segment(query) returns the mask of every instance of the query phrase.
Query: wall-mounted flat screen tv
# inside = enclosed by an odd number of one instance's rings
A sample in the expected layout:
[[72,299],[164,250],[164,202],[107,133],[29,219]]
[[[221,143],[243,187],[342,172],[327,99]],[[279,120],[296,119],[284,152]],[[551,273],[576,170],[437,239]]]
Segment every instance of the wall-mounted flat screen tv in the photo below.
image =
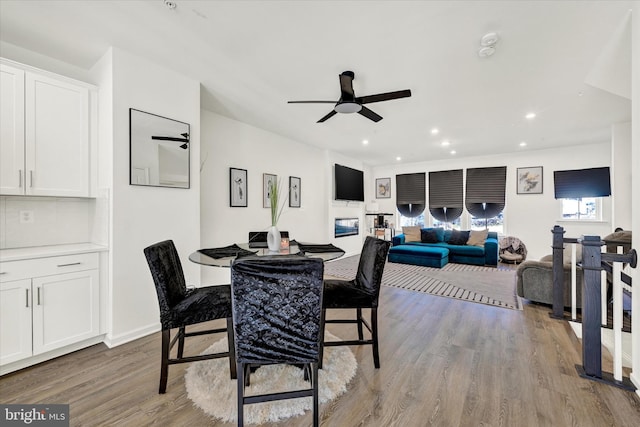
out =
[[360,201],[364,201],[364,188],[363,171],[358,170],[341,165],[335,164],[334,170],[335,192],[335,200]]
[[611,195],[610,172],[609,167],[602,167],[598,168],[594,168],[574,170],[554,171],[554,190],[556,199],[577,199],[585,197],[605,197]]

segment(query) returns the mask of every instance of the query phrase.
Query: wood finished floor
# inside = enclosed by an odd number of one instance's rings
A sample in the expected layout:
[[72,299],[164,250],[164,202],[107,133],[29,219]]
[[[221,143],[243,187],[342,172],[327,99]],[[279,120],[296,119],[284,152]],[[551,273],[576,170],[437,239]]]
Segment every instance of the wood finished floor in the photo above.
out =
[[[522,312],[384,287],[381,294],[381,369],[374,370],[370,348],[351,347],[359,363],[357,375],[348,386],[348,392],[331,403],[321,406],[321,425],[326,426],[563,426],[638,426],[640,422],[640,399],[633,393],[578,377],[574,365],[581,362],[581,348],[566,322],[549,319],[549,307],[527,304]],[[230,426],[208,417],[186,397],[183,374],[187,364],[170,367],[168,389],[165,395],[157,395],[160,347],[160,334],[154,334],[113,349],[98,345],[0,378],[0,403],[70,403],[71,426]],[[312,418],[307,414],[271,426],[310,426]],[[190,348],[199,352],[211,344],[208,338],[194,338]],[[330,325],[331,332],[342,337],[353,336],[346,325]],[[610,360],[605,360],[604,369],[611,371]]]

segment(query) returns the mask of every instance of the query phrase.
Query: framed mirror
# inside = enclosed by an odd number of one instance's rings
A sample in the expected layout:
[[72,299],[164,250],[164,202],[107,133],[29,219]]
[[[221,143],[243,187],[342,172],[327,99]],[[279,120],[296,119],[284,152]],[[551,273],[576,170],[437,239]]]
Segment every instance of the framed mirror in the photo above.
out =
[[190,188],[190,124],[130,108],[130,185],[183,188]]

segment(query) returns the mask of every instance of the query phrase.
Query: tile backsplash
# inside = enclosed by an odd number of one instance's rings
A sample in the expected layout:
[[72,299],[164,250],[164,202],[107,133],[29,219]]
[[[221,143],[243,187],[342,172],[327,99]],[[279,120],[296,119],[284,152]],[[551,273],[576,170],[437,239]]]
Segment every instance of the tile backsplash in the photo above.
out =
[[95,203],[94,199],[7,196],[8,197],[0,197],[0,249],[87,242],[91,241],[91,233],[93,209]]

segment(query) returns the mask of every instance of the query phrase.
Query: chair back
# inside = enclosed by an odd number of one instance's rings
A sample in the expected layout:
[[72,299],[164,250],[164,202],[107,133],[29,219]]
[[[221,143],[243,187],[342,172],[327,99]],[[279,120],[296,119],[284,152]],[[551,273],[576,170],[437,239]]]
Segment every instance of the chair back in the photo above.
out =
[[160,308],[161,322],[165,323],[164,317],[169,315],[172,308],[186,296],[187,292],[183,271],[178,253],[172,240],[167,240],[152,245],[144,249],[144,252],[152,275],[156,290]]
[[318,258],[308,258],[297,255],[247,257],[236,260],[231,267],[232,309],[235,341],[236,361],[243,363],[318,363],[319,359],[324,267],[322,260]]
[[355,285],[377,299],[379,294],[382,277],[387,255],[392,242],[367,236],[360,256],[359,264],[355,280]]

